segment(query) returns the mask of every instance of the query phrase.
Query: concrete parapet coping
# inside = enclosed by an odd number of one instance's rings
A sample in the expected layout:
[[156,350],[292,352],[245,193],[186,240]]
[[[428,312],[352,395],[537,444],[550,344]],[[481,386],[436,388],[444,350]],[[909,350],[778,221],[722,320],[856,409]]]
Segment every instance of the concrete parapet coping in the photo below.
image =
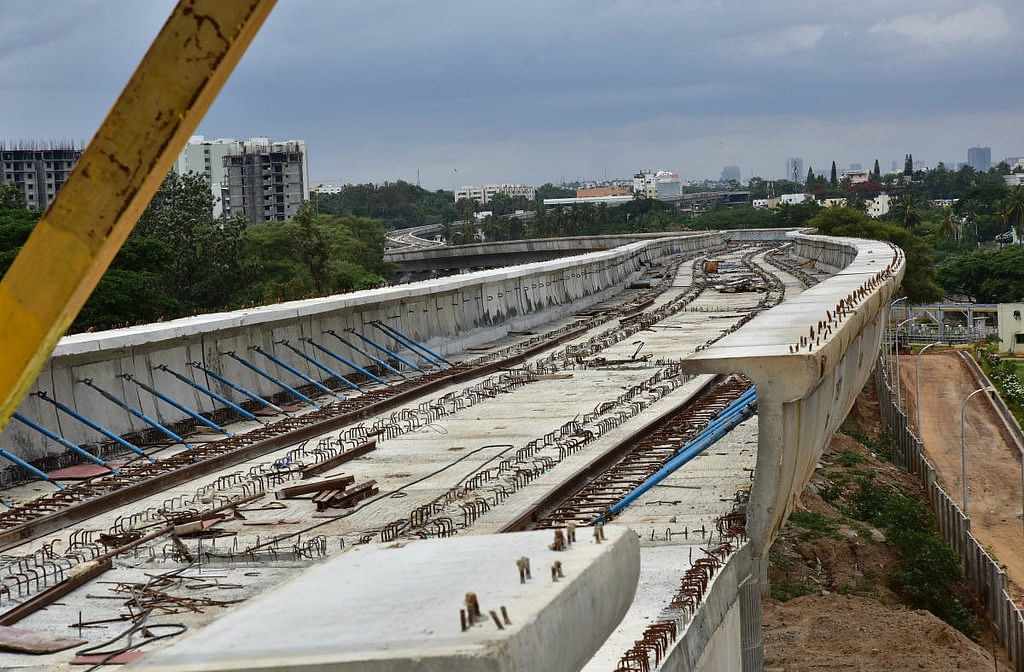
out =
[[[896,291],[903,272],[903,256],[897,249],[883,242],[850,238],[836,238],[793,233],[790,237],[824,245],[843,246],[855,255],[848,265],[832,277],[756,317],[742,328],[707,349],[689,356],[686,360],[693,370],[705,373],[743,373],[753,380],[762,391],[771,388],[777,401],[791,401],[805,396],[837,363],[852,341]],[[895,266],[896,270],[880,281],[877,287],[855,302],[853,311],[834,323],[827,331],[820,326],[835,312],[835,306],[884,271]],[[803,348],[795,348],[801,338],[809,337],[813,328],[815,337]]]
[[99,332],[76,334],[62,338],[53,353],[53,357],[133,347],[226,330],[291,321],[300,318],[314,317],[336,311],[376,305],[397,300],[428,297],[435,294],[522,278],[534,273],[547,273],[567,271],[588,263],[598,263],[633,254],[642,254],[648,245],[673,238],[717,236],[715,232],[703,234],[676,235],[643,242],[637,242],[610,249],[515,266],[492,269],[387,287],[325,297],[291,301],[269,306],[215,313]]
[[[127,669],[184,672],[236,670],[441,672],[445,671],[580,670],[621,619],[632,601],[639,572],[638,537],[626,527],[605,527],[606,540],[598,545],[586,529],[578,531],[578,541],[563,552],[549,549],[553,536],[550,530],[501,535],[472,536],[358,547],[313,567],[274,590],[238,606],[207,627],[161,651],[149,655]],[[459,624],[467,592],[476,594],[482,615],[464,632]],[[529,557],[532,578],[521,584],[516,560]],[[564,576],[552,581],[551,566],[559,561]],[[495,625],[492,612],[503,625]]]

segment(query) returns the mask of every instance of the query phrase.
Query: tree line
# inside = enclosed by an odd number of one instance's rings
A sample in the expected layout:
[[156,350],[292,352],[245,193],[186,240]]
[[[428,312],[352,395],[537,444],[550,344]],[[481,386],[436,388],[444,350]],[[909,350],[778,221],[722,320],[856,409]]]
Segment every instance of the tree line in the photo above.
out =
[[[193,173],[182,176],[169,174],[72,325],[71,332],[127,326],[195,314],[329,294],[377,286],[392,276],[392,268],[382,260],[386,231],[380,220],[367,217],[319,214],[307,203],[290,222],[273,221],[251,226],[241,215],[220,221],[213,216],[213,197],[202,176]],[[41,213],[26,211],[7,186],[0,188],[0,230],[0,275],[8,269],[37,222]]]

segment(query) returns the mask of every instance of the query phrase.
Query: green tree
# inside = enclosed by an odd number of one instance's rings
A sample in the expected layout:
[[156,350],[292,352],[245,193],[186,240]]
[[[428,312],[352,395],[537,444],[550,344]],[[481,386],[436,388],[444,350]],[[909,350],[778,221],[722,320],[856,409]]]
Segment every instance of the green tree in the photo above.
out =
[[874,162],[873,175],[873,179],[876,183],[881,180],[881,174],[879,162],[877,157]]
[[959,238],[961,224],[951,207],[948,207],[943,209],[943,214],[939,224],[936,230],[936,234],[943,239]]
[[1006,226],[1010,227],[1016,231],[1018,235],[1018,239],[1024,235],[1024,186],[1015,186],[1008,191],[1007,195],[1002,204],[1002,216]]
[[15,182],[10,181],[0,183],[0,210],[14,210],[25,209],[26,203],[23,195]]
[[922,205],[919,197],[912,193],[907,193],[900,197],[896,205],[895,212],[895,220],[905,229],[912,231],[921,223],[922,219],[920,211]]
[[886,224],[870,218],[864,213],[848,208],[828,208],[820,210],[806,225],[816,228],[825,235],[847,236],[889,241],[900,247],[906,255],[906,269],[902,286],[913,303],[929,303],[941,299],[944,293],[942,288],[935,282],[935,270],[932,266],[932,248],[925,240],[907,229]]
[[837,168],[834,159],[831,166],[830,181],[830,186],[834,188],[838,186]]

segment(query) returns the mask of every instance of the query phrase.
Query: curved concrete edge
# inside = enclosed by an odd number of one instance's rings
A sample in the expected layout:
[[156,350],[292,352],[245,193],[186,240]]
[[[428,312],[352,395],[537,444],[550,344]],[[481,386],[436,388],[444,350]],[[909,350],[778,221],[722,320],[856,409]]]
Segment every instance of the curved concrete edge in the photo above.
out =
[[[608,526],[604,543],[595,544],[588,530],[579,530],[577,543],[561,553],[551,550],[552,531],[464,537],[355,548],[306,571],[272,591],[236,607],[210,625],[126,668],[154,672],[217,672],[230,670],[304,672],[428,672],[552,670],[580,670],[623,617],[632,601],[639,576],[639,540],[629,528]],[[460,628],[459,612],[469,591],[476,593],[484,617],[464,633]],[[533,578],[522,585],[519,581],[516,559],[529,556]],[[506,607],[511,623],[499,630],[488,613]],[[555,560],[562,563],[564,577],[553,583],[549,569]]]
[[[667,653],[659,669],[663,672],[703,672],[736,671],[742,668],[741,653],[744,648],[742,640],[743,620],[752,616],[741,612],[741,600],[742,586],[749,580],[751,568],[750,545],[745,544],[731,556],[715,575],[702,602],[671,649]],[[752,615],[760,633],[760,612]]]
[[[796,254],[840,269],[839,273],[757,317],[710,348],[686,358],[690,371],[702,373],[743,373],[757,385],[759,423],[758,454],[748,510],[748,530],[753,545],[754,561],[764,588],[767,584],[766,554],[793,507],[833,432],[839,427],[869,376],[884,333],[886,307],[900,284],[906,266],[902,251],[888,243],[850,238],[838,238],[791,233]],[[822,335],[822,325],[838,303],[860,289],[862,293],[851,311]],[[813,328],[815,335],[808,347],[793,348],[802,336],[808,336]]]

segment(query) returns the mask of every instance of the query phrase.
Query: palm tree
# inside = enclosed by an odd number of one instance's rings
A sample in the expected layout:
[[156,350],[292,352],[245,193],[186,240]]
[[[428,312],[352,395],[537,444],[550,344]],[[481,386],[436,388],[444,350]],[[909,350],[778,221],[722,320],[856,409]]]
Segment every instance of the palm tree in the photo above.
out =
[[454,232],[454,227],[452,223],[447,221],[441,224],[440,231],[443,242],[447,245],[451,245]]
[[917,195],[912,193],[907,193],[899,199],[896,208],[895,220],[905,228],[912,231],[920,224],[922,220],[920,212],[921,201]]
[[950,207],[944,208],[943,216],[936,231],[939,236],[944,239],[959,238],[961,224]]
[[1024,232],[1024,194],[1024,186],[1017,186],[1010,189],[1002,204],[1003,209],[1001,214],[1005,225],[1013,229],[1018,233],[1018,241]]

